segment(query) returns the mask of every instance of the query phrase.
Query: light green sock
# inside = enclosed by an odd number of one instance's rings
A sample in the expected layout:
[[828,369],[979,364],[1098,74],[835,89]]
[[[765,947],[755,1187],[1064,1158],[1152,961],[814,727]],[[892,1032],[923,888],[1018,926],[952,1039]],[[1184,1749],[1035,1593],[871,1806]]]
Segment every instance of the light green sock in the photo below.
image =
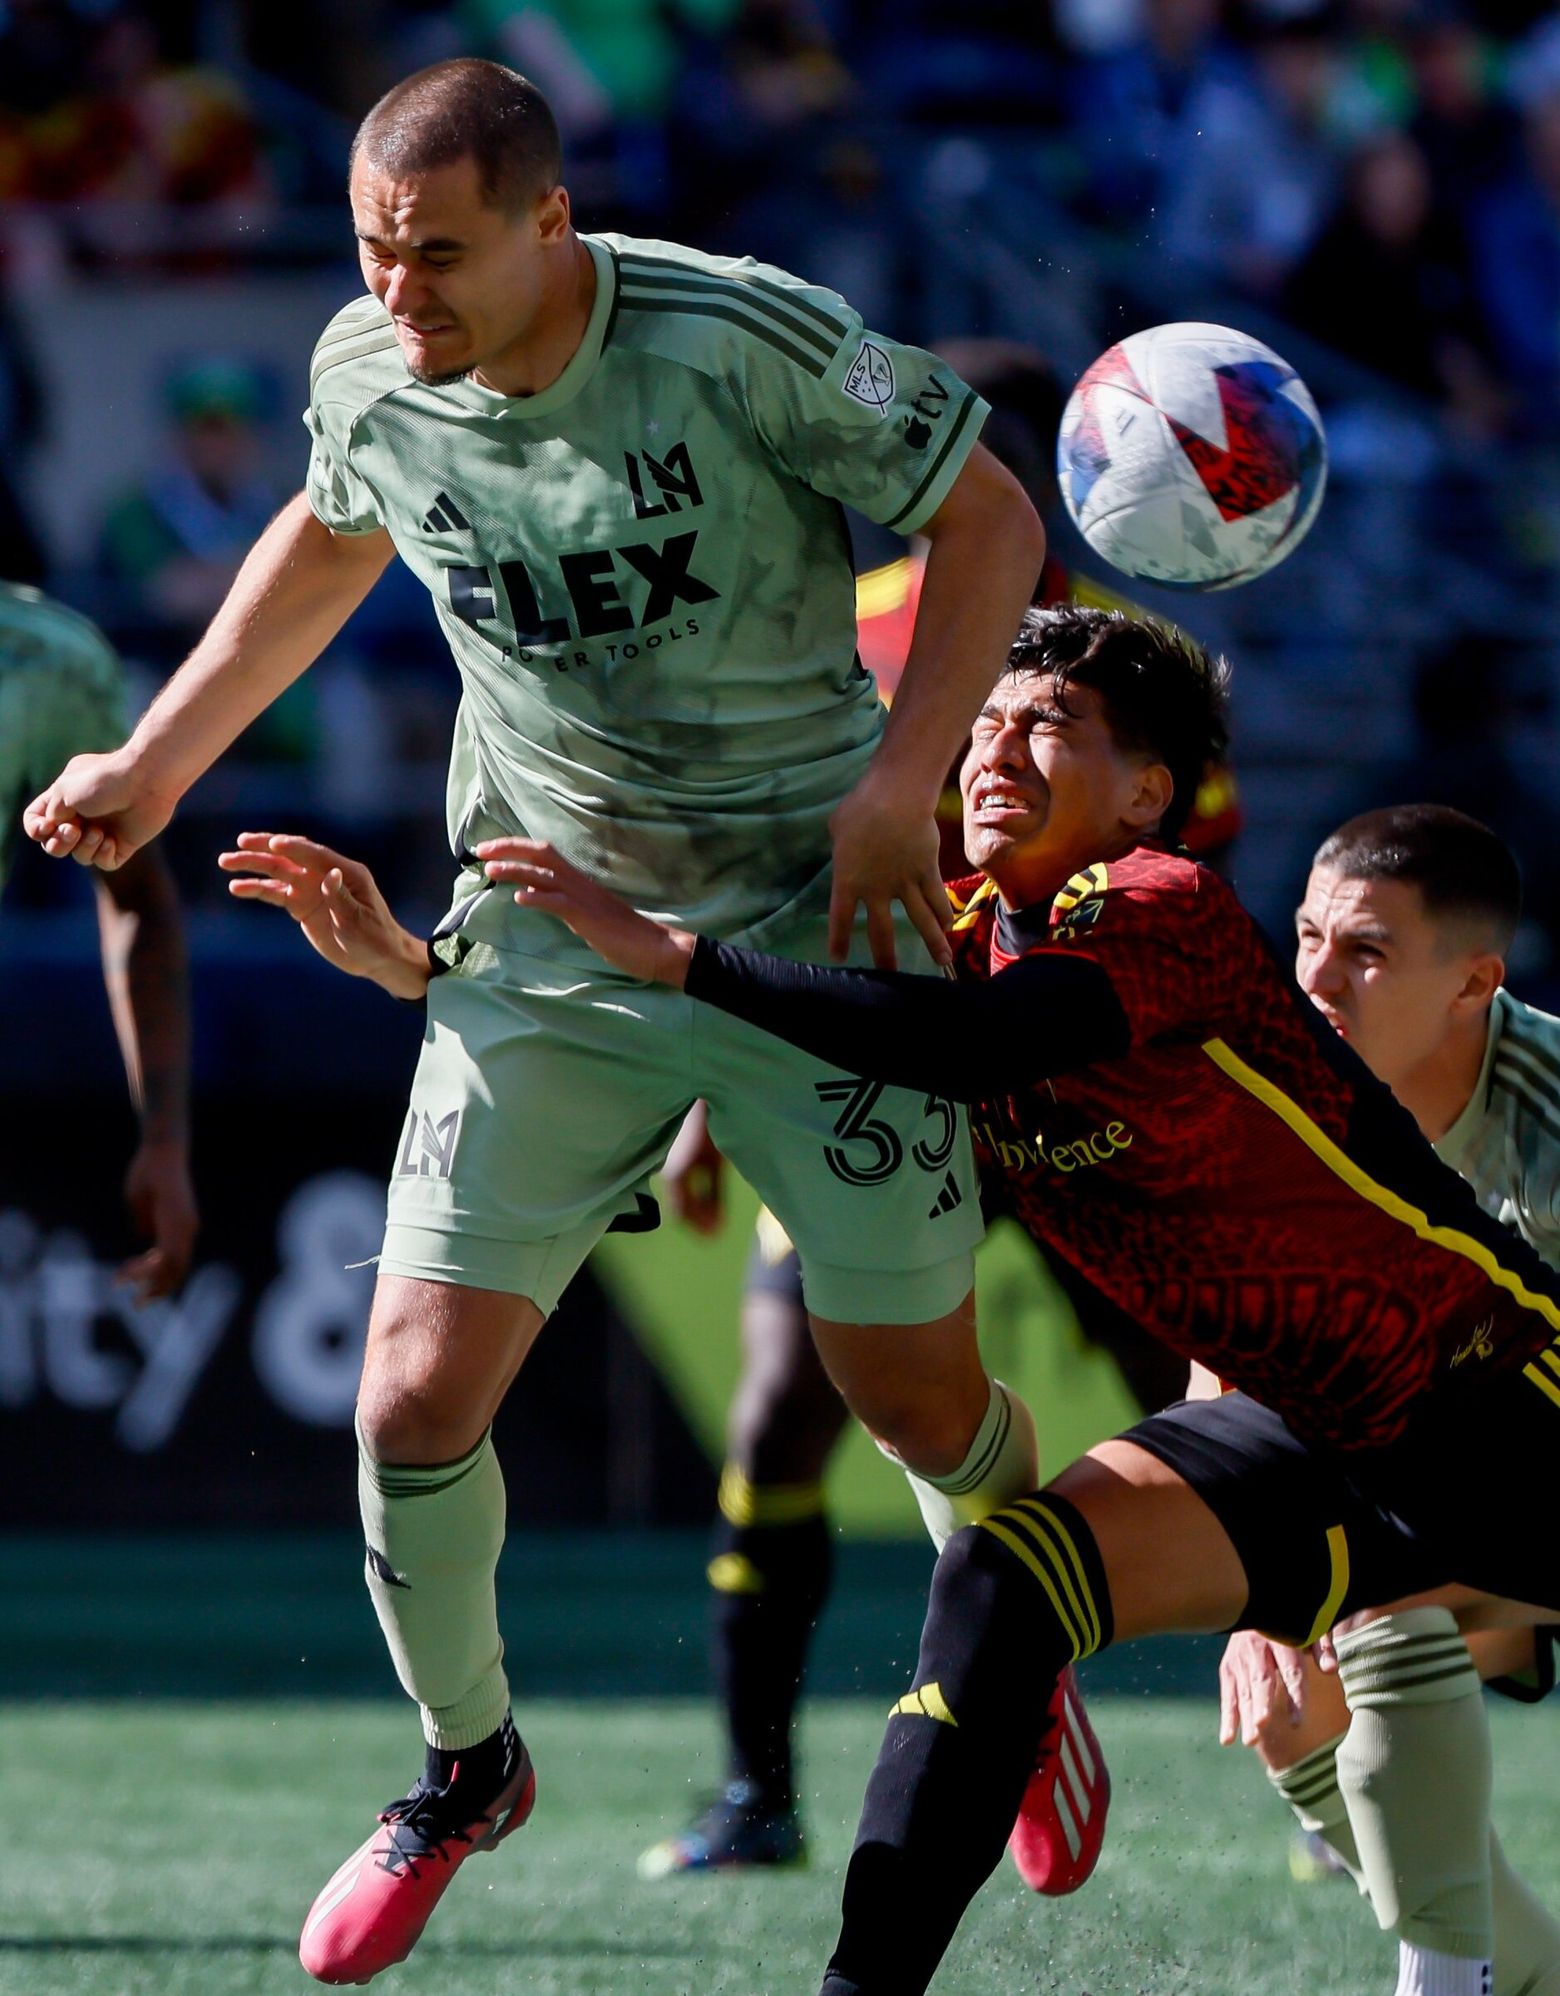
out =
[[1493,1895],[1495,1942],[1493,1996],[1560,1996],[1560,1925],[1510,1865],[1493,1827],[1489,1835]]
[[[1492,1996],[1560,1996],[1560,1927],[1509,1863],[1493,1827],[1489,1836],[1494,1918],[1494,1967]],[[1301,1827],[1324,1838],[1363,1893],[1366,1887],[1344,1798],[1338,1784],[1335,1760],[1339,1739],[1324,1744],[1289,1769],[1268,1772],[1274,1787],[1288,1801]]]
[[1032,1416],[1024,1402],[1002,1383],[992,1379],[988,1408],[964,1461],[949,1474],[927,1478],[907,1470],[907,1478],[938,1553],[955,1532],[1039,1487],[1037,1438]]
[[1346,1805],[1337,1779],[1336,1754],[1344,1735],[1340,1734],[1285,1770],[1266,1769],[1274,1788],[1289,1804],[1304,1832],[1321,1836],[1342,1863],[1362,1894],[1367,1890]]
[[1337,1779],[1353,1828],[1360,1865],[1379,1924],[1411,1947],[1469,1961],[1490,1960],[1494,1944],[1490,1849],[1491,1744],[1479,1679],[1450,1612],[1428,1607],[1386,1616],[1336,1640],[1340,1677],[1353,1718],[1336,1754]]
[[401,1685],[420,1704],[425,1737],[430,1744],[453,1751],[477,1744],[497,1730],[510,1706],[496,1617],[495,1570],[504,1535],[506,1495],[490,1432],[469,1454],[452,1463],[427,1467],[388,1465],[372,1460],[359,1434],[359,1497],[367,1547],[366,1580]]

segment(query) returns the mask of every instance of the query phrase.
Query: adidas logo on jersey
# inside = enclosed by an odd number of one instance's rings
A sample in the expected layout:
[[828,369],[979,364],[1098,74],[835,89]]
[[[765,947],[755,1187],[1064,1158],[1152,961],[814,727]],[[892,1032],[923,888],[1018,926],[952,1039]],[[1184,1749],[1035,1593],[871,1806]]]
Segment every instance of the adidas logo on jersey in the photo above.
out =
[[442,492],[421,522],[422,529],[430,533],[447,532],[457,530],[469,530],[470,523],[450,496]]

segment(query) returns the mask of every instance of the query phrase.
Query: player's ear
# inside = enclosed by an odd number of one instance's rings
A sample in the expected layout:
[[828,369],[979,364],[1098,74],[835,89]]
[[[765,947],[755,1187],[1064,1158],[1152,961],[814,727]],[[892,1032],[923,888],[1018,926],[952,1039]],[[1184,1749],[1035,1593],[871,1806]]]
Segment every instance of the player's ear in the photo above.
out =
[[541,196],[534,211],[538,237],[545,243],[561,242],[567,235],[571,220],[570,200],[566,188],[560,183]]
[[1471,956],[1467,961],[1465,978],[1454,1002],[1457,1008],[1470,1015],[1487,1010],[1504,981],[1505,967],[1503,959],[1492,951]]
[[1149,763],[1139,770],[1131,804],[1129,822],[1136,829],[1145,830],[1157,824],[1171,806],[1175,786],[1170,770],[1162,763]]

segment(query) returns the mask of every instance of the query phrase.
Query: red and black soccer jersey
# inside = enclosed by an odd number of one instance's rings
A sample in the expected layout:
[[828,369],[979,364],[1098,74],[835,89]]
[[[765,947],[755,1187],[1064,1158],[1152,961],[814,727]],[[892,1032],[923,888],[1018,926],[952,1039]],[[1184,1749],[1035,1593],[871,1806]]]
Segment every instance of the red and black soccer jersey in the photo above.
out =
[[1484,1214],[1466,1184],[1438,1160],[1405,1112],[1307,1003],[1229,887],[1208,869],[1152,843],[1074,877],[1049,905],[1009,912],[984,880],[957,887],[956,982],[789,964],[700,941],[687,989],[857,1074],[966,1099],[984,1179],[1033,1236],[1105,1303],[1282,1414],[1300,1436],[1344,1447],[1391,1440],[1426,1390],[1529,1361],[1560,1332],[1560,1282],[1525,1245]]

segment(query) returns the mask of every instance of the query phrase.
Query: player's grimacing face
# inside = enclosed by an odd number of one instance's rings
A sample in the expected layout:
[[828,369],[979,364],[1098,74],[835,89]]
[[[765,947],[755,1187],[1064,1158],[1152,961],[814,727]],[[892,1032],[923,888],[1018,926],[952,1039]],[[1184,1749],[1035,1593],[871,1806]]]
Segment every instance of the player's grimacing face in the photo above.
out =
[[1311,1000],[1379,1078],[1393,1088],[1440,1051],[1452,1027],[1454,1003],[1466,984],[1471,957],[1453,947],[1427,912],[1419,888],[1402,880],[1354,878],[1333,868],[1313,867],[1297,916],[1297,979]]
[[971,728],[971,746],[960,774],[966,852],[974,864],[991,874],[1007,901],[1021,906],[1052,892],[1081,867],[1116,855],[1134,841],[1131,825],[1147,758],[1116,745],[1099,694],[1087,686],[1069,685],[1062,708],[1048,674],[1024,674],[1000,679]]
[[568,201],[558,188],[527,210],[511,211],[485,201],[475,160],[469,157],[418,174],[399,177],[360,155],[352,167],[350,197],[361,268],[369,289],[390,313],[406,365],[415,378],[435,385],[455,380],[500,358],[526,337],[543,298],[543,255],[556,229],[558,203],[566,226]]

